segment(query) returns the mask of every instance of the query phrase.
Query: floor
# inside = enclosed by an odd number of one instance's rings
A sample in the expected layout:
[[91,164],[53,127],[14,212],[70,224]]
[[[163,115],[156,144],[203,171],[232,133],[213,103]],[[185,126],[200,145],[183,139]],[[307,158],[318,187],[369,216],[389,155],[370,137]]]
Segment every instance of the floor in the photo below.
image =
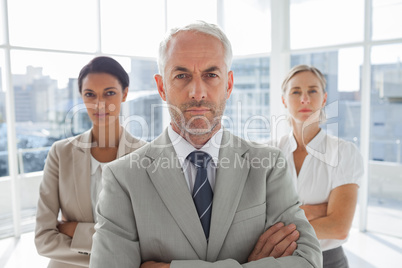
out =
[[[398,268],[402,267],[402,239],[387,235],[369,232],[363,233],[359,232],[354,226],[351,231],[349,241],[343,246],[348,257],[351,268],[372,268],[376,267],[381,268]],[[46,267],[48,260],[38,255],[33,242],[34,236],[33,232],[23,234],[19,239],[12,238],[8,238],[0,240],[0,267],[7,268]]]
[[38,255],[34,243],[34,232],[30,232],[21,235],[20,239],[12,238],[8,238],[0,240],[0,267],[5,268],[16,268],[35,267],[33,268],[47,267],[48,259]]
[[351,268],[398,268],[402,267],[402,239],[393,237],[386,235],[370,232],[363,233],[358,231],[356,228],[352,228],[348,242],[343,245]]

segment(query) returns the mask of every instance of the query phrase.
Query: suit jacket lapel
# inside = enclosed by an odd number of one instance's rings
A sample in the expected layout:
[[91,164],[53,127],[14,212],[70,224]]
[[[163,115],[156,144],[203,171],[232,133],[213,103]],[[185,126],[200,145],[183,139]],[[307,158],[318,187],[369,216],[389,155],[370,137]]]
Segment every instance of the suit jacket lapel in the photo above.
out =
[[[90,171],[90,155],[90,146],[86,146],[82,147],[74,146],[74,150],[72,150],[73,164],[73,176],[75,192],[77,196],[76,200],[78,200],[78,207],[82,215],[82,219],[87,222],[93,222],[93,217],[90,187],[91,176]],[[92,141],[91,129],[90,130],[78,136],[77,135],[78,144],[82,144],[89,145]]]
[[222,146],[219,155],[219,163],[216,178],[216,182],[214,190],[214,195],[212,211],[211,225],[208,248],[207,255],[207,261],[216,261],[222,246],[232,222],[240,200],[250,167],[248,160],[245,154],[249,148],[240,140],[227,131],[225,131],[222,140]]
[[147,169],[148,174],[165,205],[190,243],[200,259],[205,260],[207,251],[207,244],[203,230],[190,193],[182,170],[174,148],[171,143],[167,130],[152,143],[146,155],[151,159],[152,163]]

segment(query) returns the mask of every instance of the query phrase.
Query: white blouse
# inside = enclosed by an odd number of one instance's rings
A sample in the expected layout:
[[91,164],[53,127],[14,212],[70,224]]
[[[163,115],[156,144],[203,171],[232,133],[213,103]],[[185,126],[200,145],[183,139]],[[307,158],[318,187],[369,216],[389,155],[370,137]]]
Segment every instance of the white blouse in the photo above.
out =
[[94,222],[97,223],[96,205],[99,197],[99,195],[102,189],[102,171],[103,167],[108,163],[104,163],[97,161],[91,154],[91,200],[93,216]]
[[[288,162],[296,189],[299,195],[299,201],[303,204],[313,205],[328,202],[330,193],[336,187],[347,184],[357,184],[358,186],[363,174],[363,159],[356,146],[352,143],[327,134],[323,129],[305,146],[308,153],[297,177],[293,156],[293,152],[297,149],[297,144],[292,131],[288,136],[283,136],[277,146],[282,150]],[[339,247],[347,240],[321,239],[320,244],[323,251]]]

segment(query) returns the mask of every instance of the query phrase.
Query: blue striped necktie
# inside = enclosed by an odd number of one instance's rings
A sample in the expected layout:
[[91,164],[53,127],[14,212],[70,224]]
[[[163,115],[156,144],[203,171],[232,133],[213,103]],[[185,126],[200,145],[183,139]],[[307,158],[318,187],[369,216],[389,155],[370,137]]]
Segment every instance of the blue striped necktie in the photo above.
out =
[[207,176],[207,166],[212,157],[208,154],[202,151],[194,151],[189,154],[187,158],[190,162],[194,164],[197,169],[197,172],[192,195],[196,208],[199,217],[207,240],[208,241],[209,236],[210,224],[212,208],[213,192]]

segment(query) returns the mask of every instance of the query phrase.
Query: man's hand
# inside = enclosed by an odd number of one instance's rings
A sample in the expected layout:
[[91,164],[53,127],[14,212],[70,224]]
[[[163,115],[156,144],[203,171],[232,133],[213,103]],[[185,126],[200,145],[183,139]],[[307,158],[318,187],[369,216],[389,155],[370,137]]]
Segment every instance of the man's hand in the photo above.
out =
[[166,263],[150,261],[149,261],[142,263],[140,267],[141,268],[170,268],[170,264]]
[[309,221],[311,221],[315,219],[327,216],[327,209],[328,203],[320,203],[322,204],[312,205],[301,205],[300,208],[304,210],[306,217]]
[[272,257],[276,258],[288,256],[292,255],[297,246],[296,242],[299,237],[299,233],[296,229],[296,227],[293,223],[287,226],[280,222],[272,226],[266,231],[261,235],[248,259],[248,262],[258,260],[267,257]]
[[60,221],[57,227],[60,233],[62,233],[72,238],[74,236],[75,230],[77,226],[78,222],[70,222]]

